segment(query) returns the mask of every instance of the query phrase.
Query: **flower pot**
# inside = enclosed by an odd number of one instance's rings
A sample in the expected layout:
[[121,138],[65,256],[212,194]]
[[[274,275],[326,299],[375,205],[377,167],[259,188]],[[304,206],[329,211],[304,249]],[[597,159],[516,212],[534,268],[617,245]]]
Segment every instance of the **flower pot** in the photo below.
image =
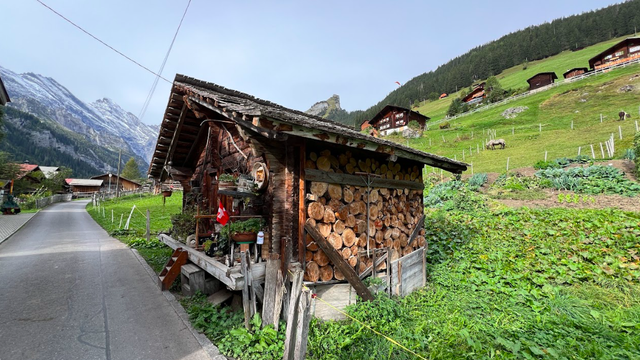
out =
[[221,190],[228,190],[235,191],[237,187],[234,182],[226,182],[222,181],[224,182],[218,182],[218,189]]
[[255,242],[257,238],[257,233],[251,232],[247,232],[243,233],[235,233],[231,235],[232,240],[239,243],[248,243]]

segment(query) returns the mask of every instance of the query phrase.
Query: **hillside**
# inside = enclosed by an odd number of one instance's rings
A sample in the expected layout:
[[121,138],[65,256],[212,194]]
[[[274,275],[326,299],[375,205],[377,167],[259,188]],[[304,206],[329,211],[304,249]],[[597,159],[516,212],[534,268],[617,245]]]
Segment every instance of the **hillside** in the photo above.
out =
[[[353,111],[342,122],[352,126],[372,117],[383,107],[388,104],[406,107],[416,101],[424,101],[431,95],[437,96],[442,93],[452,93],[469,86],[475,81],[499,74],[506,70],[527,62],[531,65],[535,65],[535,61],[545,59],[565,51],[573,50],[589,46],[636,32],[634,26],[640,23],[640,0],[631,0],[604,8],[554,20],[548,23],[529,27],[506,35],[497,40],[476,47],[438,67],[437,69],[417,76],[389,94],[376,104],[364,111]],[[427,116],[434,117],[428,111]],[[502,87],[509,87],[508,83]]]
[[[397,137],[389,139],[401,142],[414,148],[464,161],[473,165],[474,172],[505,172],[508,161],[510,169],[532,165],[545,157],[545,151],[548,159],[577,156],[579,146],[582,154],[591,156],[591,144],[597,159],[603,159],[600,147],[613,133],[615,138],[615,158],[620,158],[625,150],[631,147],[638,111],[640,91],[640,65],[633,65],[579,81],[560,85],[551,89],[483,111],[464,116],[452,121],[450,129],[442,130],[434,126],[424,132],[423,137],[409,140]],[[482,148],[489,136],[487,130],[495,130],[497,138],[505,138],[507,149],[490,151]],[[502,114],[505,110],[517,107],[527,108],[514,118],[506,119]],[[617,113],[622,110],[632,113],[632,118],[625,121],[618,121]],[[619,137],[620,129],[622,133],[622,141]],[[604,117],[601,123],[600,114]]]
[[[2,132],[6,134],[0,143],[0,151],[8,152],[16,162],[28,161],[33,164],[49,166],[63,166],[73,169],[73,177],[89,177],[110,171],[115,172],[117,167],[118,157],[118,151],[109,150],[87,139],[82,135],[69,130],[50,120],[42,119],[28,113],[23,112],[12,107],[6,107]],[[123,165],[130,156],[134,156],[139,165],[146,166],[145,161],[139,156],[127,151],[123,153]]]

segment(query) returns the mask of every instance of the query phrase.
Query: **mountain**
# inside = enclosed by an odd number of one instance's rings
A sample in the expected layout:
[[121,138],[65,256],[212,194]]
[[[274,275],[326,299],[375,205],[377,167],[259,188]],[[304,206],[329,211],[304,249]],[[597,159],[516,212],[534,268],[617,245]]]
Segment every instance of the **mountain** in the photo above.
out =
[[554,20],[540,25],[530,27],[505,35],[499,39],[477,47],[455,58],[433,70],[417,76],[392,92],[379,102],[365,111],[351,112],[339,119],[331,119],[353,126],[373,117],[381,108],[388,104],[406,107],[408,105],[444,93],[451,93],[470,85],[475,81],[499,74],[506,69],[521,64],[555,55],[566,50],[576,50],[624,35],[632,34],[636,31],[635,27],[640,24],[640,0],[630,0],[604,8]]
[[[12,107],[5,107],[5,113],[2,132],[6,135],[0,143],[0,151],[8,152],[16,163],[27,161],[33,164],[52,166],[63,166],[73,169],[73,177],[88,177],[108,172],[116,173],[118,160],[118,151],[108,149],[96,143],[84,135],[71,131],[52,120],[40,118]],[[129,151],[124,151],[122,156],[123,165],[132,155],[136,160],[146,171],[145,160]]]
[[126,153],[131,153],[144,160],[147,165],[150,160],[157,137],[158,129],[144,124],[134,115],[124,110],[110,99],[103,99],[87,104],[79,99],[67,89],[52,78],[32,73],[17,74],[0,66],[0,74],[12,100],[7,106],[25,113],[31,114],[42,120],[51,120],[69,130],[83,135],[87,140],[116,152],[121,149]]
[[328,99],[316,103],[309,109],[304,113],[336,121],[342,123],[350,119],[350,113],[340,107],[340,97],[335,94]]

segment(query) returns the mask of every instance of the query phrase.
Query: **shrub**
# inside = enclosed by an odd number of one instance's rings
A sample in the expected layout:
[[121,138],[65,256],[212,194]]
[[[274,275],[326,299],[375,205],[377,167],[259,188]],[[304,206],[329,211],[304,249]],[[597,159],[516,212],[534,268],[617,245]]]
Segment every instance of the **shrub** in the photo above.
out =
[[171,215],[171,222],[173,226],[173,233],[177,239],[184,239],[195,232],[196,222],[194,217],[197,213],[192,209],[188,208],[181,213]]
[[635,133],[634,142],[635,162],[636,166],[636,176],[640,178],[640,132]]
[[409,128],[417,131],[421,130],[421,126],[420,125],[416,120],[413,120],[409,122],[408,125]]
[[537,170],[540,170],[552,168],[560,168],[560,165],[555,161],[547,161],[541,160],[537,162],[536,162],[533,167]]
[[446,122],[439,125],[440,130],[441,129],[449,129],[450,127],[450,123],[448,122]]
[[468,183],[468,185],[470,189],[475,191],[485,184],[488,180],[488,177],[486,173],[476,173],[469,178]]
[[472,212],[486,209],[486,204],[483,197],[473,191],[461,181],[455,180],[439,184],[432,188],[424,199],[424,207],[440,208],[446,211],[465,211]]

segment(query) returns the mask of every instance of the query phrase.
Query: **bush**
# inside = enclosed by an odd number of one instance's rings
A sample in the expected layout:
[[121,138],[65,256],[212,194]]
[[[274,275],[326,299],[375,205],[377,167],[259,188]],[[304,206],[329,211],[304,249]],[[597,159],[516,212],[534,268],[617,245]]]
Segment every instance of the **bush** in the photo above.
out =
[[548,161],[540,160],[533,165],[534,169],[539,170],[558,168],[562,167],[555,161]]
[[416,120],[413,120],[409,122],[408,125],[409,128],[417,131],[421,130],[421,126],[420,125]]
[[480,195],[473,192],[465,183],[455,180],[439,184],[432,188],[424,199],[424,207],[439,208],[446,211],[465,211],[472,212],[486,209],[486,204],[484,198]]
[[175,234],[174,238],[181,239],[186,239],[190,235],[195,233],[196,221],[194,217],[197,213],[192,209],[185,209],[182,213],[176,214],[171,215],[171,222],[173,226],[173,234]]
[[450,123],[448,122],[446,122],[439,125],[440,130],[441,129],[449,129],[450,127]]
[[486,173],[476,173],[469,178],[468,183],[469,188],[472,190],[476,191],[488,181],[488,177]]

